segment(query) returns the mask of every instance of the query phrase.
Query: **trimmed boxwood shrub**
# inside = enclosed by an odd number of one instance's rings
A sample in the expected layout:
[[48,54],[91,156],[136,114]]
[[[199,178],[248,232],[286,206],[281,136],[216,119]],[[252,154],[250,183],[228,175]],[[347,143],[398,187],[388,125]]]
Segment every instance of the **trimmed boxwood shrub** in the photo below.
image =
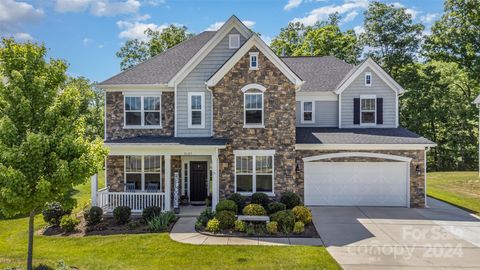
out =
[[220,225],[219,221],[215,218],[214,218],[210,220],[209,220],[206,227],[206,230],[213,233],[216,233],[220,231]]
[[267,207],[267,206],[270,201],[269,197],[265,193],[259,192],[252,194],[252,199],[251,201],[252,203],[262,205],[263,207]]
[[98,224],[102,220],[103,212],[102,208],[101,208],[97,206],[93,206],[88,209],[84,211],[84,218],[88,225],[94,225]]
[[236,220],[234,223],[234,230],[240,232],[245,232],[247,226],[245,222],[241,220]]
[[197,222],[199,222],[204,226],[206,226],[209,220],[213,218],[215,216],[215,212],[212,211],[211,208],[208,207],[200,213],[199,217],[197,217]]
[[66,212],[60,203],[56,202],[46,203],[44,210],[42,212],[44,221],[51,225],[56,225],[56,226],[60,225],[61,220],[62,218],[66,213]]
[[246,203],[245,202],[245,197],[238,193],[232,193],[228,198],[228,200],[231,200],[235,202],[237,206],[237,212],[238,214],[240,210],[243,209]]
[[278,233],[278,223],[275,221],[270,221],[272,222],[267,222],[266,227],[268,233],[272,235],[274,235]]
[[300,234],[304,232],[304,230],[305,224],[303,222],[299,221],[297,221],[296,223],[295,221],[293,232],[295,234]]
[[279,211],[286,210],[286,205],[283,203],[277,202],[273,202],[269,204],[268,205],[267,210],[268,208],[268,213],[271,214],[275,213]]
[[235,219],[235,213],[231,211],[220,211],[215,214],[215,217],[219,222],[220,229],[230,229],[234,227]]
[[304,224],[309,224],[312,220],[312,215],[310,211],[307,207],[303,206],[297,206],[293,208],[292,211],[295,217],[295,221],[300,221]]
[[60,227],[66,232],[71,232],[75,231],[75,227],[80,223],[80,220],[78,218],[71,216],[63,216],[60,223]]
[[284,192],[281,196],[280,201],[286,205],[287,209],[291,209],[301,204],[301,199],[296,193],[290,192]]
[[130,207],[124,206],[117,206],[113,211],[113,215],[115,220],[117,224],[126,224],[129,220],[131,215],[131,211]]
[[152,206],[150,207],[144,208],[142,212],[142,217],[145,221],[149,221],[150,220],[155,216],[159,216],[161,212],[161,208],[156,206]]
[[295,222],[295,218],[292,211],[290,210],[285,210],[272,214],[270,217],[271,221],[274,221],[278,223],[278,229],[282,231],[282,232],[286,234],[292,231]]
[[256,204],[251,203],[251,204],[248,205],[244,207],[243,212],[244,215],[257,216],[261,216],[266,215],[266,212],[263,206]]
[[216,212],[225,211],[231,211],[235,213],[237,212],[237,206],[235,202],[231,200],[225,200],[218,202],[218,204],[216,206]]

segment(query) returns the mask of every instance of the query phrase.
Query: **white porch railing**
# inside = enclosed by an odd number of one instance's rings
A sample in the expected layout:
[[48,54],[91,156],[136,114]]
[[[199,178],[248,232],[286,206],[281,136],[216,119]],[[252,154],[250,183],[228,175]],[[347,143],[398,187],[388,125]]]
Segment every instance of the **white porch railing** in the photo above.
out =
[[112,212],[116,207],[121,206],[127,206],[131,208],[132,212],[142,212],[143,208],[154,206],[160,207],[164,212],[165,208],[165,193],[143,192],[110,192],[105,188],[98,191],[97,196],[97,206],[101,207],[104,211],[108,212]]

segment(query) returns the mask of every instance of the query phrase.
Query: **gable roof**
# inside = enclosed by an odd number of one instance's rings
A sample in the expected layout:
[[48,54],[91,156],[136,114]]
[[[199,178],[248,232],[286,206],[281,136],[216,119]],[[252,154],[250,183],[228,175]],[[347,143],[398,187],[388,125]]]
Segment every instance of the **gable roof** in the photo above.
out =
[[167,84],[170,79],[178,73],[178,72],[195,54],[199,50],[215,35],[216,31],[205,31],[155,56],[114,76],[100,83],[99,86],[118,85],[141,85],[158,84],[163,85]]
[[331,56],[316,57],[312,56],[303,56],[301,57],[281,57],[284,63],[304,80],[305,82],[300,91],[334,91],[343,78],[354,68],[354,65],[349,64],[335,57]]
[[221,67],[211,76],[207,82],[207,86],[215,86],[236,63],[254,46],[261,52],[293,83],[298,86],[302,85],[304,83],[301,78],[280,59],[270,48],[257,34],[253,34]]

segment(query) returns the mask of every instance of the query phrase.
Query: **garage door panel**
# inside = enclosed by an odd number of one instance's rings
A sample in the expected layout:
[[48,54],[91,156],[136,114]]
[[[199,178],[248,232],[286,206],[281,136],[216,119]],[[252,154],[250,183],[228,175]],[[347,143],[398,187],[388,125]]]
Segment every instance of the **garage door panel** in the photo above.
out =
[[407,163],[403,162],[307,162],[305,165],[305,204],[310,205],[339,205],[386,206],[407,206],[407,188],[408,184],[407,175]]

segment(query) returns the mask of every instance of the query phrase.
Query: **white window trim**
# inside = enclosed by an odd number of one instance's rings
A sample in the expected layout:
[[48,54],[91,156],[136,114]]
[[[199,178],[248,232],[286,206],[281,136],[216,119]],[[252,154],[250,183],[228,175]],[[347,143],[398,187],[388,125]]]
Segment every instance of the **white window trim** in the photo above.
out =
[[[238,49],[240,46],[240,35],[238,34],[229,34],[229,49]],[[232,39],[234,38],[238,40],[238,46],[232,46]]]
[[[162,95],[160,94],[128,94],[123,96],[123,104],[124,102],[123,113],[124,118],[123,127],[125,129],[161,129],[162,127]],[[146,97],[157,97],[159,98],[160,106],[160,111],[159,109],[160,117],[160,124],[158,125],[145,125],[144,116],[145,111],[144,108],[144,98]],[[126,122],[126,98],[129,97],[140,97],[141,99],[141,106],[140,110],[131,110],[128,112],[140,112],[141,114],[141,125],[127,125]]]
[[[369,87],[372,86],[372,73],[370,72],[366,72],[364,78],[365,86]],[[367,76],[371,77],[370,78],[370,83],[367,83]]]
[[[304,100],[306,101],[301,101],[301,123],[304,124],[310,124],[315,123],[315,101],[311,100]],[[305,120],[304,117],[304,111],[305,113],[304,107],[304,103],[306,103],[307,102],[311,102],[312,104],[312,120]]]
[[[250,62],[249,69],[252,70],[258,70],[259,68],[259,53],[257,52],[250,52],[249,55]],[[253,67],[252,64],[252,56],[255,56],[256,58],[256,67]]]
[[[264,114],[264,94],[262,93],[255,92],[253,93],[244,93],[244,109],[243,113],[244,117],[244,128],[264,128],[265,115]],[[248,95],[261,95],[262,101],[262,110],[261,108],[262,114],[262,123],[260,124],[247,124],[246,121],[246,110],[247,112],[246,103],[246,96]],[[257,109],[247,109],[250,110],[259,110]]]
[[[235,189],[235,193],[239,193],[243,196],[251,196],[252,194],[257,192],[256,189],[256,156],[270,156],[272,159],[272,192],[262,192],[269,196],[275,196],[275,158],[274,153],[275,155],[275,150],[235,150],[234,153],[234,161],[233,167],[235,171],[235,178],[234,183]],[[242,156],[252,156],[252,192],[237,192],[237,176],[236,165],[237,157]],[[262,173],[258,175],[271,175],[269,174]],[[249,173],[244,175],[250,175]]]
[[[360,126],[376,126],[377,120],[377,112],[376,95],[361,95],[360,98]],[[375,108],[374,119],[374,123],[363,123],[362,114],[362,100],[364,99],[374,99]],[[371,110],[368,110],[364,112],[371,112]]]
[[[132,174],[141,174],[141,192],[145,191],[145,172],[144,167],[145,161],[144,159],[145,155],[124,155],[124,191],[126,191],[127,178],[127,174],[131,173]],[[127,172],[126,167],[127,160],[127,156],[140,156],[141,158],[141,172]],[[162,172],[162,156],[158,155],[156,155],[156,156],[160,157],[160,171],[158,174],[160,175],[159,180],[159,193],[163,192],[162,185],[163,185]],[[146,155],[149,156],[155,156],[155,155]],[[148,172],[146,173],[150,173],[154,174],[152,172]]]
[[[205,93],[203,92],[189,92],[188,95],[188,128],[205,128]],[[192,96],[201,96],[201,125],[192,125],[191,121],[192,119],[191,99]]]

